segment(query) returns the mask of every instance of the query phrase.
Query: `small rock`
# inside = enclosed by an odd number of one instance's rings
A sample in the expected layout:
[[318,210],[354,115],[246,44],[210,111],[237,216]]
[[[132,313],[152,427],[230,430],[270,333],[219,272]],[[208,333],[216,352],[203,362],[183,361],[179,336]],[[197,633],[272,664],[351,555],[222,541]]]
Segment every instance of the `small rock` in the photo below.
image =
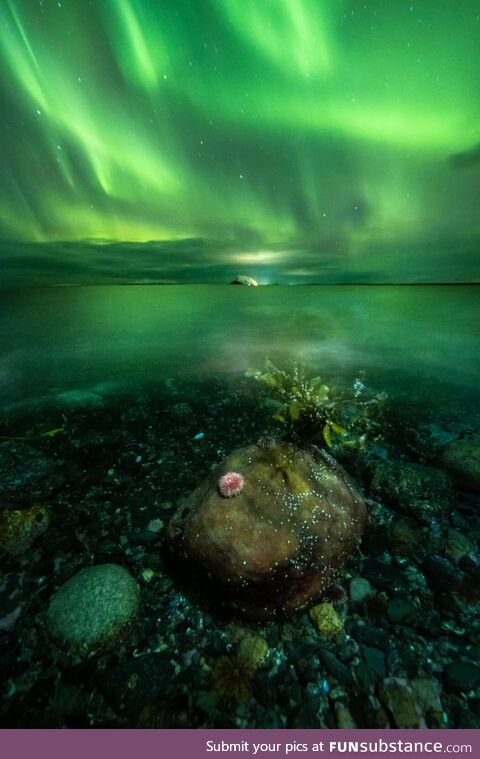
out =
[[425,714],[426,713],[434,713],[441,714],[443,710],[440,698],[441,692],[441,687],[438,681],[425,678],[416,678],[411,681],[412,687]]
[[343,630],[343,623],[332,604],[325,602],[326,603],[317,604],[309,610],[309,616],[316,628],[320,636],[329,638],[334,636]]
[[152,569],[148,568],[147,568],[142,571],[142,577],[145,582],[148,583],[155,577],[155,573]]
[[456,477],[460,486],[464,486],[475,491],[480,491],[480,443],[477,441],[461,439],[452,442],[445,447],[440,457],[440,463]]
[[421,708],[415,692],[406,679],[390,677],[384,679],[380,685],[378,693],[380,700],[392,716],[397,728],[411,728],[420,727],[423,716]]
[[127,634],[138,612],[140,591],[138,585],[125,568],[114,564],[103,564],[85,568],[72,577],[54,593],[50,601],[47,617],[47,628],[53,640],[62,648],[69,652],[85,656],[102,652],[108,650]]
[[372,587],[367,579],[360,577],[354,577],[350,582],[349,589],[349,593],[350,599],[353,604],[360,604],[366,598],[372,594]]
[[269,651],[268,643],[263,636],[255,634],[249,634],[241,640],[238,650],[238,657],[252,669],[254,670],[258,669],[267,658]]
[[337,728],[342,729],[356,729],[357,725],[355,721],[350,713],[348,709],[342,702],[336,701],[334,707],[336,719]]
[[476,547],[473,541],[467,536],[457,530],[449,529],[447,533],[447,538],[445,548],[445,553],[448,558],[458,563],[462,558],[476,552]]
[[19,556],[25,553],[39,536],[43,534],[47,528],[49,523],[49,517],[47,509],[38,505],[26,509],[18,510],[5,510],[0,513],[0,549],[13,556]]
[[157,518],[150,520],[147,530],[153,533],[157,533],[161,531],[164,525],[164,523],[161,519]]
[[339,685],[332,688],[329,692],[329,697],[332,702],[339,701],[343,703],[349,699],[349,694],[348,689],[343,686]]

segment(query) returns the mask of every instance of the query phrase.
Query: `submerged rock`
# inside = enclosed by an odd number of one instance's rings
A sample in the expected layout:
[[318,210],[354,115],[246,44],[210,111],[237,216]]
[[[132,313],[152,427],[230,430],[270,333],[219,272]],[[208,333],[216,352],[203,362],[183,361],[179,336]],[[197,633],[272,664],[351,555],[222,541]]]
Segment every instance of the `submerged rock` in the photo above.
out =
[[347,707],[342,703],[337,701],[334,705],[334,708],[336,720],[336,724],[337,728],[342,729],[356,729],[357,725]]
[[105,405],[104,398],[98,393],[90,390],[79,389],[67,390],[59,392],[53,397],[53,404],[69,409],[95,408],[99,408]]
[[0,444],[0,498],[5,501],[26,503],[46,498],[63,484],[65,478],[59,473],[57,463],[26,443],[13,441]]
[[251,668],[255,670],[265,661],[268,655],[269,651],[268,643],[263,636],[256,634],[248,634],[240,641],[238,652],[238,656],[248,663]]
[[403,511],[415,516],[438,516],[446,512],[453,503],[453,491],[451,481],[448,475],[441,470],[419,464],[397,464],[382,462],[374,467],[371,482],[371,493],[384,498],[388,503],[392,503]]
[[445,725],[443,717],[443,709],[441,701],[441,689],[440,684],[437,680],[425,678],[416,678],[411,681],[411,685],[415,693],[423,713],[431,715],[434,721],[433,725],[429,727],[436,726],[440,727]]
[[381,703],[385,706],[392,717],[397,728],[417,728],[423,726],[423,711],[421,707],[420,699],[408,681],[402,678],[389,677],[384,679],[380,685],[378,693]]
[[372,594],[373,590],[368,580],[360,576],[356,576],[350,581],[349,592],[350,599],[353,604],[359,604]]
[[51,598],[47,616],[47,626],[52,639],[62,648],[69,652],[84,656],[105,651],[111,648],[127,634],[138,612],[140,591],[136,582],[124,567],[113,564],[102,564],[83,569],[62,585]]
[[36,505],[29,508],[21,510],[6,510],[0,513],[0,549],[13,556],[19,556],[26,552],[38,537],[44,533],[48,526],[49,522],[49,517],[47,509],[40,505]]
[[[263,616],[303,608],[316,599],[331,583],[332,579],[360,538],[366,522],[366,507],[363,499],[334,459],[326,453],[315,448],[303,450],[286,443],[280,443],[272,449],[262,449],[255,445],[233,451],[187,499],[169,524],[168,534],[172,546],[186,558],[203,569],[209,577],[226,590],[237,608],[245,612]],[[219,479],[228,471],[241,473],[245,485],[235,497],[223,498],[218,487]]]
[[460,485],[476,491],[480,491],[480,443],[472,440],[461,439],[452,442],[445,447],[440,457],[440,463],[456,477]]
[[458,562],[466,556],[475,554],[476,550],[475,542],[466,535],[454,529],[449,529],[447,532],[445,551],[446,556],[453,561]]
[[316,605],[309,610],[309,617],[314,624],[320,636],[325,637],[333,637],[343,630],[343,622],[335,610],[331,603],[322,603]]

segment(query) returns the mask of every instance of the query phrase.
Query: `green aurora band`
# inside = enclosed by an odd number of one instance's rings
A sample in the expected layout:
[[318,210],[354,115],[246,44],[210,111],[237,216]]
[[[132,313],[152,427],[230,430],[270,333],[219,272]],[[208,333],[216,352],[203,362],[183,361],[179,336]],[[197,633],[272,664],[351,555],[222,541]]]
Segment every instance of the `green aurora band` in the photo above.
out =
[[[479,270],[474,255],[480,236],[480,3],[476,0],[72,0],[2,0],[0,4],[0,43],[2,103],[2,177],[0,181],[0,233],[4,241],[7,279],[17,261],[34,259],[32,278],[49,251],[58,280],[69,279],[60,262],[75,262],[77,279],[92,266],[91,277],[130,279],[220,279],[235,271],[255,274],[262,281],[476,280]],[[139,259],[115,271],[115,260],[124,261],[138,251],[150,251],[148,265],[135,271]],[[98,258],[97,248],[102,248],[105,268],[95,269]]]

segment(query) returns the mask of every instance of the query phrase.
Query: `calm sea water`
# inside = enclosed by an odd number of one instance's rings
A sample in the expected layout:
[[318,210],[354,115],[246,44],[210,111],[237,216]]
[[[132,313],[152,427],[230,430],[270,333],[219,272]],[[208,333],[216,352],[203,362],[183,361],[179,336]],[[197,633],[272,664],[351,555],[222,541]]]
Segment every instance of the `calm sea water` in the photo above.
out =
[[267,355],[281,362],[293,359],[305,362],[317,374],[337,374],[349,378],[362,371],[377,388],[400,394],[417,394],[432,402],[441,387],[443,403],[468,406],[477,403],[479,365],[478,336],[480,332],[479,288],[474,286],[329,286],[259,287],[147,285],[127,286],[69,287],[3,292],[0,301],[0,406],[37,399],[64,389],[98,389],[119,386],[142,387],[170,377],[240,376],[248,367],[262,368]]

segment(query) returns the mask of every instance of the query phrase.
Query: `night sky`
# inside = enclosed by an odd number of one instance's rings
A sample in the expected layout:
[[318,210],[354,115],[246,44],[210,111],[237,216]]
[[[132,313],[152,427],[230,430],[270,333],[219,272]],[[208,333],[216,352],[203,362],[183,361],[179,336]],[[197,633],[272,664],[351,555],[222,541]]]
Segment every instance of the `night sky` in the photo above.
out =
[[255,276],[260,282],[479,281],[480,222],[480,0],[218,0],[0,0],[1,169],[0,180],[0,276],[6,285],[124,281],[227,281],[239,273]]

